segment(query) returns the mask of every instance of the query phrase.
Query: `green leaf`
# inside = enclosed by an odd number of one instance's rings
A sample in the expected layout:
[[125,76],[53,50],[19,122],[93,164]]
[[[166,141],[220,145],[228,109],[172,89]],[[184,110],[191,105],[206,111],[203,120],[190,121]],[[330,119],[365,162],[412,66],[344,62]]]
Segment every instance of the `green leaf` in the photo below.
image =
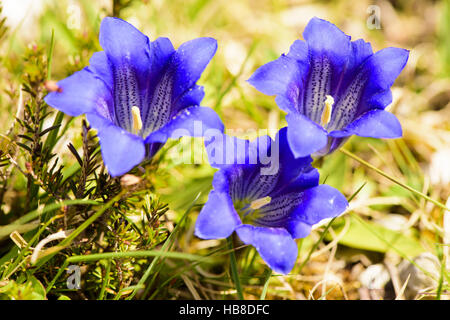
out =
[[32,276],[29,281],[31,285],[32,289],[32,293],[30,295],[30,299],[37,300],[45,300],[46,298],[46,291],[42,283],[33,276]]
[[[339,242],[339,243],[353,248],[381,252],[394,251],[403,256],[409,257],[413,257],[425,251],[421,244],[416,239],[396,231],[391,230],[372,222],[365,221],[352,215],[348,217],[350,220],[350,225],[348,230]],[[344,223],[341,221],[335,230],[338,238],[340,233],[344,228]]]

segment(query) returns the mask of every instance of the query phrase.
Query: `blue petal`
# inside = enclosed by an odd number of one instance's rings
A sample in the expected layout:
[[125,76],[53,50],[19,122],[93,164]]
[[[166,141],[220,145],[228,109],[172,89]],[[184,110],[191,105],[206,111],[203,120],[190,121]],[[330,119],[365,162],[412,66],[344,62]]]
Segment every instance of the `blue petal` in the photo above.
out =
[[132,128],[132,121],[131,108],[134,106],[141,107],[145,102],[146,89],[148,84],[150,67],[151,61],[149,56],[150,52],[150,46],[149,39],[132,25],[120,19],[116,18],[107,17],[102,20],[100,30],[99,41],[113,67],[114,81],[114,99],[116,122],[123,128],[130,132]]
[[204,92],[204,88],[201,86],[196,85],[191,89],[190,89],[176,101],[175,110],[181,110],[188,107],[192,106],[199,105],[203,98],[205,94]]
[[277,103],[280,108],[287,112],[291,112],[296,111],[299,103],[299,95],[302,89],[302,75],[305,75],[307,71],[307,64],[302,64],[292,58],[282,55],[278,59],[264,65],[257,69],[248,81],[252,85],[259,91],[268,95],[277,95]]
[[301,114],[296,114],[292,113],[285,116],[288,123],[287,138],[292,151],[295,157],[305,157],[321,149],[327,145],[327,133],[324,129]]
[[291,271],[295,264],[297,258],[298,252],[297,244],[288,232],[282,228],[269,228],[257,227],[249,225],[242,225],[236,228],[236,231],[241,240],[246,244],[253,245],[259,253],[264,261],[268,264],[271,269],[278,273],[287,274]]
[[[345,71],[341,73],[341,78],[337,84],[336,88],[333,88],[331,95],[338,101],[333,107],[333,111],[331,117],[331,121],[326,128],[330,131],[335,129],[340,125],[341,127],[345,125],[344,123],[338,123],[338,120],[346,123],[350,122],[356,113],[364,87],[367,82],[364,74],[359,75],[361,70],[361,66],[373,53],[371,45],[360,38],[359,40],[351,42],[351,46],[352,50],[349,56]],[[342,120],[337,119],[342,117]],[[345,109],[345,114],[343,114]]]
[[255,199],[266,196],[277,186],[277,182],[280,175],[279,164],[278,149],[269,136],[262,136],[250,141],[224,135],[214,137],[205,143],[209,161],[212,166],[217,168],[226,169],[232,173],[233,188],[231,193],[234,199]]
[[297,60],[299,62],[303,63],[307,63],[309,58],[308,46],[306,42],[301,40],[295,40],[291,46],[289,51],[287,55],[287,57]]
[[169,39],[165,38],[159,38],[150,44],[151,52],[151,67],[145,88],[144,98],[141,107],[141,111],[143,126],[143,130],[142,135],[145,137],[151,132],[161,128],[173,115],[174,111],[172,94],[173,92],[173,73],[170,69],[170,62],[175,50]]
[[292,213],[286,227],[294,238],[304,237],[307,228],[304,224],[312,226],[324,219],[338,216],[345,211],[348,206],[348,203],[346,199],[338,190],[327,185],[319,185],[319,186],[305,190],[301,195],[302,200],[297,207]]
[[205,239],[210,239],[225,238],[229,236],[241,222],[240,218],[234,208],[230,195],[224,192],[218,192],[214,190],[210,192],[208,200],[202,209],[197,219],[195,227],[195,235],[200,238]]
[[151,133],[145,140],[146,143],[160,142],[162,143],[166,142],[168,138],[177,139],[183,136],[201,137],[221,134],[224,130],[223,124],[216,112],[212,109],[207,107],[193,106],[182,111],[160,129]]
[[300,112],[316,123],[320,123],[320,118],[323,111],[326,95],[332,95],[335,88],[339,86],[341,74],[345,69],[352,49],[350,38],[330,22],[316,18],[312,18],[304,30],[303,35],[308,45],[310,60],[310,74],[305,88],[303,108]]
[[403,49],[390,47],[380,50],[367,59],[363,66],[363,72],[367,75],[368,79],[366,87],[364,91],[362,99],[363,103],[359,110],[359,115],[373,108],[379,108],[384,109],[391,101],[390,88],[405,66],[407,62],[410,51]]
[[303,36],[307,43],[311,55],[319,57],[326,56],[333,65],[334,69],[333,72],[340,73],[346,64],[348,59],[349,53],[352,51],[351,46],[350,37],[343,32],[335,25],[325,20],[315,17],[310,20],[303,33]]
[[249,157],[249,163],[255,164],[252,166],[248,166],[244,167],[244,171],[243,178],[245,186],[242,189],[242,196],[246,198],[255,200],[262,197],[272,194],[274,190],[276,190],[280,184],[280,178],[282,175],[283,167],[280,167],[282,152],[278,143],[273,141],[270,136],[261,136],[250,142],[248,151]]
[[100,112],[108,113],[108,106],[112,106],[112,99],[111,94],[104,82],[94,74],[86,69],[76,72],[67,78],[60,81],[57,84],[62,91],[60,92],[57,91],[49,93],[44,99],[47,104],[71,116],[77,116],[87,112],[98,110]]
[[307,237],[311,232],[313,226],[307,223],[306,223],[301,220],[297,219],[293,220],[290,220],[286,226],[286,228],[294,239],[298,239]]
[[319,182],[319,172],[311,166],[312,159],[309,155],[301,158],[296,158],[293,153],[289,145],[288,138],[288,127],[281,128],[276,136],[275,143],[279,145],[279,151],[280,175],[276,186],[271,196],[278,194],[296,191],[298,192],[311,187],[317,186]]
[[338,101],[333,108],[332,119],[327,128],[329,131],[340,130],[345,127],[363,113],[372,109],[384,109],[392,100],[390,89],[394,81],[405,65],[408,57],[408,50],[393,48],[386,48],[366,58],[358,70],[354,72],[352,78],[346,75],[342,91]]
[[172,117],[176,114],[173,104],[173,72],[169,70],[166,70],[160,79],[151,81],[154,83],[151,96],[143,107],[143,123],[142,136],[146,137],[151,133],[160,129],[169,122]]
[[372,55],[373,55],[373,51],[370,43],[366,42],[362,39],[357,39],[359,40],[353,41],[351,43],[351,49],[352,51],[348,61],[346,69],[347,73],[355,70],[360,67],[361,64],[368,58]]
[[254,220],[256,225],[267,227],[285,227],[287,221],[292,213],[298,205],[302,200],[302,196],[301,192],[295,192],[287,193],[283,192],[276,196],[272,196],[270,203],[267,204],[258,209],[258,217]]
[[111,17],[107,17],[102,20],[100,28],[99,39],[100,44],[104,50],[111,62],[117,67],[125,63],[130,64],[138,71],[148,72],[149,68],[151,62],[149,58],[149,50],[150,50],[148,37],[146,36],[133,26],[127,22],[118,18]]
[[205,146],[208,157],[209,164],[215,168],[228,168],[236,165],[237,164],[249,164],[249,150],[251,150],[249,141],[224,134],[219,134],[217,135],[213,135],[205,138]]
[[[150,82],[150,92],[147,105],[143,106],[143,121],[144,125],[143,136],[146,136],[151,133],[160,129],[169,122],[172,117],[176,115],[182,110],[188,107],[199,104],[204,95],[202,89],[195,84],[217,49],[217,44],[215,40],[211,38],[199,38],[185,43],[174,53],[173,48],[168,40],[160,37],[157,41],[159,50],[152,50],[159,53],[154,60],[160,64],[168,64],[162,68],[154,65],[152,68],[152,78]],[[151,45],[156,46],[156,42]]]
[[104,162],[108,169],[109,173],[113,176],[118,176],[126,173],[143,160],[145,156],[145,148],[143,139],[136,135],[134,135],[115,125],[110,121],[102,117],[95,113],[87,113],[86,115],[89,122],[93,128],[97,129],[100,142],[102,157]]
[[175,100],[188,91],[197,81],[217,50],[217,43],[216,39],[204,37],[195,39],[182,44],[177,50],[173,57],[173,63],[175,72],[174,89],[173,95]]
[[333,131],[329,135],[336,138],[346,137],[354,134],[362,137],[385,138],[398,138],[402,136],[402,130],[401,125],[397,118],[392,113],[382,110],[376,109],[378,110],[370,110],[359,117],[342,130]]
[[151,74],[152,81],[154,81],[160,77],[160,73],[166,67],[175,51],[174,47],[169,39],[164,37],[160,37],[154,41],[150,43],[151,53],[151,59],[152,63]]
[[86,68],[93,73],[103,81],[110,91],[112,91],[114,86],[113,75],[112,67],[105,52],[101,51],[102,52],[95,52],[92,56],[89,61],[89,66]]

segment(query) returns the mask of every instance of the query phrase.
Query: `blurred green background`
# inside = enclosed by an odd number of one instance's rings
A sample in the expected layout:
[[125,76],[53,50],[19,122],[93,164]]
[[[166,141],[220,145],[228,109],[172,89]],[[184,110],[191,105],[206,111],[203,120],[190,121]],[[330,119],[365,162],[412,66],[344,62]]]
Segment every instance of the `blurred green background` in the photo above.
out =
[[[218,51],[198,83],[205,87],[206,95],[202,105],[214,108],[221,116],[227,129],[246,131],[250,129],[277,129],[286,125],[283,112],[279,110],[273,99],[257,92],[246,81],[257,67],[287,52],[291,43],[300,37],[308,21],[315,16],[331,21],[354,39],[362,38],[372,43],[374,51],[391,46],[406,48],[411,51],[408,64],[392,88],[394,100],[389,108],[402,122],[404,137],[393,141],[353,137],[344,147],[397,179],[445,204],[450,193],[450,1],[412,0],[378,1],[235,0],[75,1],[3,0],[2,4],[7,30],[0,37],[0,89],[0,133],[5,134],[14,119],[21,98],[20,90],[21,76],[31,67],[23,62],[24,51],[32,46],[49,47],[53,31],[55,42],[50,78],[59,80],[86,66],[93,52],[101,50],[98,41],[98,32],[101,19],[108,15],[118,16],[130,22],[153,40],[161,36],[170,38],[175,47],[188,40],[202,36],[214,37],[218,42]],[[370,299],[399,297],[422,299],[431,297],[448,298],[450,225],[444,225],[445,212],[341,153],[337,152],[325,158],[320,168],[322,180],[340,190],[348,197],[365,185],[351,203],[351,211],[335,221],[321,239],[325,226],[320,226],[305,240],[300,240],[299,262],[289,276],[272,276],[268,285],[267,299]],[[205,202],[214,170],[206,163],[193,165],[179,164],[176,154],[168,152],[161,162],[154,184],[156,192],[171,208],[166,214],[168,224],[177,221],[198,193],[202,192],[200,203]],[[207,270],[197,267],[186,272],[180,285],[166,290],[159,298],[232,298],[234,294],[225,270],[214,266]],[[240,257],[246,298],[258,299],[263,289],[268,267],[247,247]],[[177,237],[176,250],[189,253],[204,254],[219,247],[223,241],[201,241],[192,234],[198,208],[194,208]],[[82,144],[80,136],[81,120],[76,119],[55,150],[67,165],[75,161],[66,146],[70,140],[78,149]],[[177,147],[174,142],[164,147],[163,152]],[[379,29],[374,24],[374,13],[380,21]],[[307,255],[315,243],[314,252]]]

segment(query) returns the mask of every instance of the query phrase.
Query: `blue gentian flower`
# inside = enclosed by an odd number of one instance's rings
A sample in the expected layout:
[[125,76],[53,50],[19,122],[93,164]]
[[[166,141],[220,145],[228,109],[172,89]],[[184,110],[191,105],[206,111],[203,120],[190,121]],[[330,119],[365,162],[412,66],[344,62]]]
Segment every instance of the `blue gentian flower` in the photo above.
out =
[[[223,125],[217,114],[210,108],[198,106],[204,96],[203,87],[195,84],[216,52],[217,46],[216,40],[211,38],[198,38],[184,43],[176,51],[168,38],[159,38],[152,42],[145,35],[128,23],[120,19],[108,17],[101,22],[99,41],[104,51],[94,53],[90,60],[90,65],[57,83],[59,90],[49,93],[45,98],[47,104],[71,116],[77,116],[85,113],[89,122],[98,132],[103,160],[112,176],[123,175],[146,157],[152,157],[169,138],[178,138],[182,135],[202,136],[207,129],[217,129],[223,132]],[[198,130],[197,122],[202,127]]]
[[[233,137],[227,136],[218,143],[208,143],[207,148],[209,160],[213,167],[219,168],[213,179],[213,189],[196,222],[195,234],[202,239],[215,239],[228,237],[235,231],[243,242],[255,247],[263,259],[274,271],[285,274],[289,273],[297,260],[298,249],[294,239],[306,237],[310,232],[313,225],[326,218],[335,217],[344,212],[348,204],[344,196],[337,190],[327,185],[319,185],[319,172],[311,166],[312,157],[295,158],[287,142],[287,127],[278,132],[274,142],[269,136],[264,136],[250,142]],[[277,169],[268,174],[262,170],[268,167],[268,161],[262,161],[265,154],[271,154],[272,160],[277,161]]]
[[291,45],[289,53],[258,68],[248,81],[258,90],[267,95],[276,95],[276,104],[287,113],[286,119],[288,124],[288,141],[296,157],[303,157],[310,154],[322,155],[330,153],[340,147],[347,138],[352,135],[377,138],[397,138],[402,136],[401,125],[394,115],[384,110],[392,101],[392,94],[390,88],[406,64],[409,51],[404,49],[389,47],[373,53],[371,45],[361,39],[353,41],[334,25],[324,20],[313,18],[306,27],[303,34],[305,41],[297,40]]

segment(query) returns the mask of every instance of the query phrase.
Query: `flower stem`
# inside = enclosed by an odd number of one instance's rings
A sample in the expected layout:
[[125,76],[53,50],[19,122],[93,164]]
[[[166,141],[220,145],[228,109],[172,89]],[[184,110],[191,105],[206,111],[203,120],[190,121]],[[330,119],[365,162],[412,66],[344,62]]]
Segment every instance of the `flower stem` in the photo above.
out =
[[270,268],[267,274],[265,282],[260,298],[260,300],[265,300],[265,299],[267,292],[271,276],[272,276],[272,271]]
[[236,258],[233,245],[232,236],[231,236],[227,238],[227,242],[230,250],[231,250],[230,254],[231,274],[234,283],[236,288],[238,300],[244,300],[244,298],[242,288],[239,277]]
[[405,184],[391,176],[367,162],[357,156],[349,151],[345,149],[341,148],[340,151],[346,155],[350,157],[378,173],[388,179],[404,188],[417,195],[431,202],[441,208],[445,210],[450,210],[446,206],[435,200],[423,193]]

